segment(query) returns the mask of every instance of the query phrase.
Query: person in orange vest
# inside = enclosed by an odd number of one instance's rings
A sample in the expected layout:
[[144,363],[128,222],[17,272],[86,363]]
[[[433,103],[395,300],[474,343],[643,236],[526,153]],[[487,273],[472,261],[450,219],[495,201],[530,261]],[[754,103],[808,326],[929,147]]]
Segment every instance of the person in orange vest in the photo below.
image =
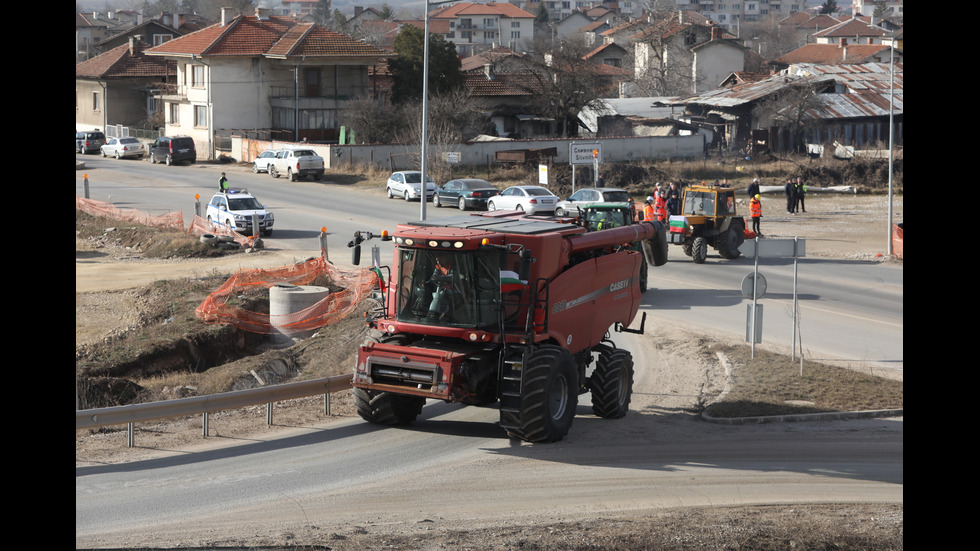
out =
[[652,196],[648,196],[645,201],[643,209],[643,221],[650,221],[654,220],[654,199]]
[[763,237],[760,226],[761,219],[762,215],[761,198],[759,194],[756,194],[750,201],[750,215],[752,219],[752,231],[756,233],[759,237]]
[[654,213],[657,220],[664,222],[667,217],[666,202],[661,191],[657,191],[655,194]]

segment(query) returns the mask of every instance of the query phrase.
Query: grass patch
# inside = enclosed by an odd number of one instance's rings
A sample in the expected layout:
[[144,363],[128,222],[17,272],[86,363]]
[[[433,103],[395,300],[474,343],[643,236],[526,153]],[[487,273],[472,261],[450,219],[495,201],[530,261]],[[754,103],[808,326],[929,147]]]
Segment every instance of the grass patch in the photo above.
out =
[[788,356],[757,349],[753,359],[749,345],[717,347],[732,363],[732,389],[724,399],[708,406],[705,412],[714,417],[745,417],[888,409],[903,409],[903,382],[884,378],[850,369],[804,360],[801,374],[799,357],[794,361]]

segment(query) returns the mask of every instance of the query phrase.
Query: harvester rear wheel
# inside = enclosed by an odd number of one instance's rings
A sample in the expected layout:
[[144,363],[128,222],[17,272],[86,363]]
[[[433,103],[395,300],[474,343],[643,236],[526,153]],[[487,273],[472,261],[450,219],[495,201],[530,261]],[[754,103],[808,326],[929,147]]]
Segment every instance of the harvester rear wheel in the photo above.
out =
[[598,416],[611,419],[621,418],[628,412],[631,399],[634,369],[632,354],[627,350],[602,346],[600,352],[595,369],[590,379],[593,412]]
[[560,440],[566,435],[573,421],[578,399],[578,371],[571,355],[563,348],[552,345],[542,345],[533,351],[523,367],[522,404],[523,411],[521,428],[507,430],[510,436],[531,442],[552,442]]

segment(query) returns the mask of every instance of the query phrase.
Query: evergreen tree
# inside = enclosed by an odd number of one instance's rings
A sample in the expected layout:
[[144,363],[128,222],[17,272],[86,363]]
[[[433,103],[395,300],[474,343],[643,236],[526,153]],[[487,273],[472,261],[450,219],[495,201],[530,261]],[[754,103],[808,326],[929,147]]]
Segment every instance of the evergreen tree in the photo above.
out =
[[[395,39],[393,47],[397,55],[389,61],[389,67],[393,77],[392,101],[398,103],[421,98],[423,89],[424,55],[423,29],[412,25],[405,25],[402,30]],[[454,45],[441,36],[430,33],[429,42],[429,94],[439,94],[457,89],[463,85],[463,76],[460,68],[461,64]]]

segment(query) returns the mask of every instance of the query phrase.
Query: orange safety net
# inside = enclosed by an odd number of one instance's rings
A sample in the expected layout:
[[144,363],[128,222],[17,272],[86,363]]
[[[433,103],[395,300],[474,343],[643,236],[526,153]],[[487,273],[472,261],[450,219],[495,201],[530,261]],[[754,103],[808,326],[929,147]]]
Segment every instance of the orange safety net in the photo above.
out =
[[252,246],[255,240],[251,237],[245,236],[222,224],[210,222],[196,214],[192,220],[191,224],[187,231],[190,234],[200,236],[209,234],[217,236],[223,235],[231,237],[237,244],[245,246]]
[[172,212],[156,216],[143,213],[136,209],[114,207],[113,204],[80,197],[76,197],[76,209],[87,213],[96,216],[137,223],[148,226],[184,230],[183,216],[181,212]]
[[[271,334],[287,329],[291,331],[313,330],[333,323],[350,315],[364,299],[370,296],[379,282],[378,274],[371,270],[348,272],[341,271],[320,256],[301,263],[272,269],[252,269],[240,270],[209,296],[196,310],[197,316],[207,324],[230,324],[240,329],[256,333]],[[277,316],[274,325],[269,314],[251,311],[232,303],[233,299],[247,292],[270,288],[275,285],[283,283],[301,286],[325,279],[330,281],[331,285],[341,288],[315,304],[299,312]]]

